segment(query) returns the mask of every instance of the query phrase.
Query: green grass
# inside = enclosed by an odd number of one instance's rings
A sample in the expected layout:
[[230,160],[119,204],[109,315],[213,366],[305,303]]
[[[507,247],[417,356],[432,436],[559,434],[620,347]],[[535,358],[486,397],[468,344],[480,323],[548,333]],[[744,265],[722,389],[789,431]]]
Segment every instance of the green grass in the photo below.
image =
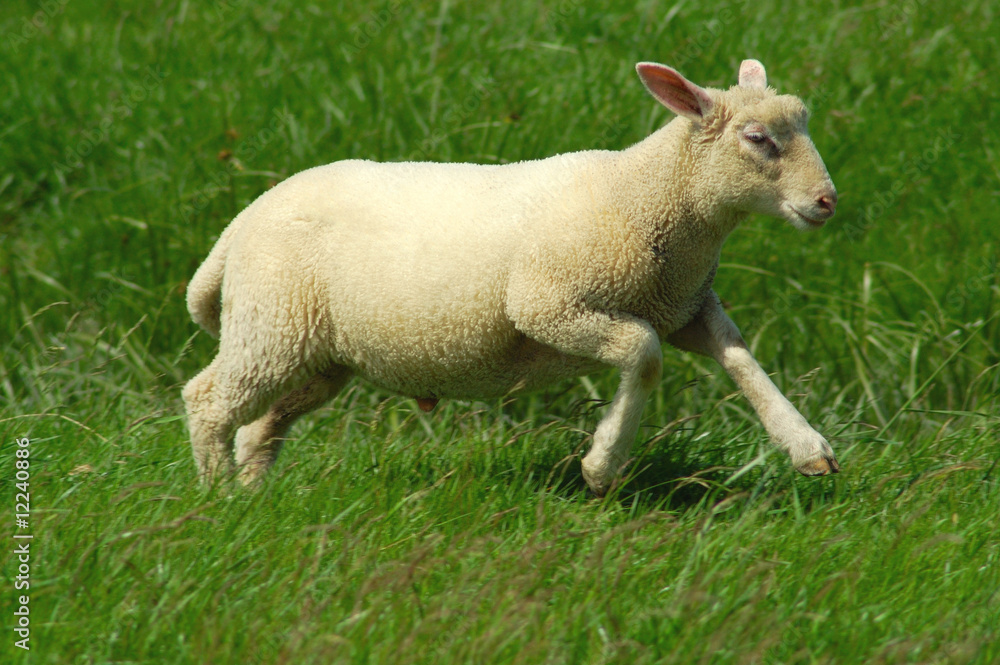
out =
[[[31,437],[31,653],[14,648],[16,542],[4,531],[0,661],[22,663],[1000,663],[1000,276],[996,205],[1000,191],[996,8],[989,2],[837,3],[798,8],[775,2],[699,3],[390,3],[366,10],[260,2],[12,2],[0,20],[0,236],[0,465],[6,518],[13,526],[15,439]],[[591,499],[579,477],[579,457],[607,399],[616,385],[611,372],[504,403],[446,402],[428,416],[411,402],[355,383],[328,407],[299,423],[273,475],[257,494],[197,488],[179,398],[180,385],[211,359],[215,345],[188,320],[183,287],[226,223],[266,187],[306,167],[346,158],[505,162],[594,147],[621,148],[637,141],[671,118],[643,92],[632,66],[639,60],[665,61],[703,85],[729,86],[745,56],[762,59],[776,88],[802,96],[812,109],[811,132],[842,196],[838,215],[825,230],[806,236],[773,219],[753,218],[729,239],[716,286],[768,372],[835,446],[844,469],[837,478],[802,479],[775,453],[745,400],[712,362],[666,349],[664,383],[648,406],[627,483],[605,501]]]

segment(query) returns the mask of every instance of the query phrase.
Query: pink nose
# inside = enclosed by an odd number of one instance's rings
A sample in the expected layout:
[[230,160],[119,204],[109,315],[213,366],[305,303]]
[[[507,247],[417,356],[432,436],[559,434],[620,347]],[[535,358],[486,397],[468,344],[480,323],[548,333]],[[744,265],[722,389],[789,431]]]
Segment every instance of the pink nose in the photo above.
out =
[[832,192],[831,194],[827,194],[820,196],[817,200],[818,206],[824,210],[829,216],[833,216],[835,212],[838,197],[836,192]]

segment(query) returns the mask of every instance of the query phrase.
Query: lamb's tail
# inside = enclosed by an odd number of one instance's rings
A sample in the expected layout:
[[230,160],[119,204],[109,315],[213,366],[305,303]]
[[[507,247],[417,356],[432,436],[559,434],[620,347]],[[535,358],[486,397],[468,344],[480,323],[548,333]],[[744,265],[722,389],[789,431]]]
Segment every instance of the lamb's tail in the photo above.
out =
[[195,273],[188,285],[186,298],[188,310],[193,320],[213,337],[218,338],[220,334],[221,322],[221,293],[225,263],[236,225],[235,221],[226,228],[205,260]]

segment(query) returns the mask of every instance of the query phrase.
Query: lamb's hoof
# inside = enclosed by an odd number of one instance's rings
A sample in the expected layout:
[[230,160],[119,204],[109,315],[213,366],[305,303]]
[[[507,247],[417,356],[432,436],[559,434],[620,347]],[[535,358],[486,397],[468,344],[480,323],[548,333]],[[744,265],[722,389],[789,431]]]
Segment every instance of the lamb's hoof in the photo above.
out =
[[600,499],[604,499],[611,490],[613,486],[613,483],[608,485],[599,485],[588,483],[588,487],[593,497]]
[[839,464],[834,457],[820,457],[797,467],[797,471],[806,476],[822,476],[839,473],[840,469]]
[[248,490],[255,490],[260,488],[263,484],[263,477],[266,469],[257,468],[250,466],[244,466],[238,475],[241,486]]
[[583,477],[591,492],[598,498],[604,498],[614,485],[614,478],[610,481],[600,478],[599,479],[596,475],[589,473],[585,467],[582,471]]

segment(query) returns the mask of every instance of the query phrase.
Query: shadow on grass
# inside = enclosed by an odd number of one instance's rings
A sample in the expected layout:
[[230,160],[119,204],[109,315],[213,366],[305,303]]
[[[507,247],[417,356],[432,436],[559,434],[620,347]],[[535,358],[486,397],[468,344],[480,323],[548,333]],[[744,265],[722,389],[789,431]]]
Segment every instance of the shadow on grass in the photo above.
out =
[[[685,511],[702,505],[714,495],[731,493],[735,489],[724,487],[722,483],[733,472],[733,468],[707,464],[703,455],[688,455],[683,443],[674,447],[658,447],[655,453],[631,461],[623,471],[622,479],[608,494],[606,500],[629,506],[638,503],[651,509],[674,511]],[[567,499],[582,494],[595,497],[582,477],[581,454],[576,453],[557,461],[539,460],[528,469],[538,492],[549,491]],[[589,442],[584,442],[581,448],[586,448]]]
[[[325,463],[323,474],[300,482],[320,485],[328,474],[355,473],[361,479],[377,473],[381,483],[418,490],[434,485],[453,471],[466,478],[506,478],[536,493],[551,493],[567,501],[594,497],[582,477],[581,460],[591,445],[593,431],[607,403],[601,400],[570,398],[564,392],[551,397],[552,403],[485,405],[462,405],[428,415],[419,412],[409,399],[390,397],[367,410],[355,406],[350,442],[322,444],[323,439],[339,439],[348,416],[342,411],[332,418],[323,418],[300,433],[301,442],[322,458],[336,457],[336,461]],[[742,495],[753,498],[778,497],[794,487],[801,500],[824,502],[828,489],[809,486],[789,480],[792,475],[777,457],[732,479],[735,459],[746,459],[745,450],[733,450],[755,445],[752,430],[738,422],[710,432],[700,425],[701,415],[689,415],[650,431],[635,445],[632,458],[606,500],[631,509],[682,512],[701,510]],[[303,460],[287,461],[287,450],[280,466],[288,472]],[[316,430],[334,428],[319,436]],[[399,422],[388,421],[390,414]]]
[[[623,469],[620,480],[604,499],[629,508],[675,512],[698,511],[744,499],[754,504],[762,500],[776,501],[775,508],[786,504],[795,506],[795,510],[802,513],[827,505],[838,496],[838,477],[806,478],[793,471],[782,455],[769,456],[766,462],[742,471],[732,464],[734,458],[721,448],[707,448],[698,442],[697,429],[679,430],[674,427],[636,446],[635,455]],[[536,460],[529,469],[538,491],[547,491],[569,498],[583,494],[593,497],[582,476],[581,460],[590,443],[586,438],[579,443],[574,453],[560,460]],[[737,431],[726,437],[740,436]]]

